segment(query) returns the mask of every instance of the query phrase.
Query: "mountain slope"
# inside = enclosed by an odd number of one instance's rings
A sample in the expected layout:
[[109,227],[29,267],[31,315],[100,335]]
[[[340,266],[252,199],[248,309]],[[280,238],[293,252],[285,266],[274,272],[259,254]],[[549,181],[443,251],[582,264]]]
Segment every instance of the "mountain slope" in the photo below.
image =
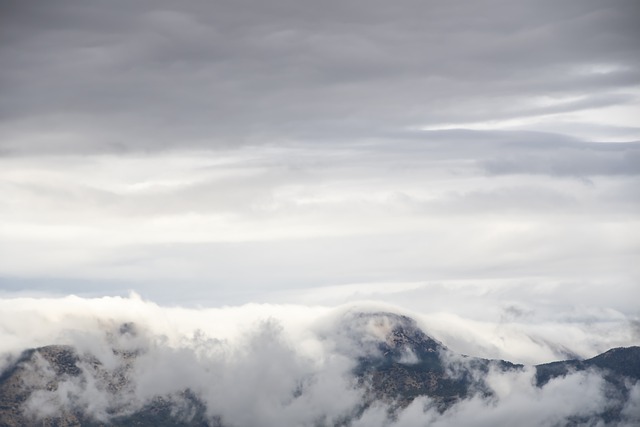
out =
[[[534,369],[533,386],[542,389],[553,381],[579,372],[592,373],[601,377],[606,394],[613,403],[593,414],[569,416],[562,425],[579,425],[599,420],[615,425],[630,418],[625,412],[640,377],[640,347],[616,348],[590,359],[560,361],[529,367],[500,360],[490,360],[457,354],[423,332],[412,318],[391,313],[350,313],[342,319],[331,337],[336,343],[336,351],[353,360],[349,372],[355,388],[361,392],[361,401],[348,415],[330,423],[318,419],[313,425],[350,425],[367,411],[384,404],[391,421],[418,398],[427,398],[436,412],[445,415],[457,405],[470,399],[495,400],[495,389],[490,379],[498,375],[523,375]],[[110,357],[117,362],[108,366],[93,354],[81,353],[72,347],[52,345],[25,351],[0,374],[0,427],[39,425],[74,426],[230,426],[208,406],[200,392],[186,388],[174,393],[159,394],[141,403],[133,401],[136,394],[135,364],[140,362],[141,352],[113,348]],[[291,400],[307,398],[304,387],[291,392]],[[90,390],[106,401],[97,409],[89,394]],[[247,410],[251,410],[251,404],[247,401]]]

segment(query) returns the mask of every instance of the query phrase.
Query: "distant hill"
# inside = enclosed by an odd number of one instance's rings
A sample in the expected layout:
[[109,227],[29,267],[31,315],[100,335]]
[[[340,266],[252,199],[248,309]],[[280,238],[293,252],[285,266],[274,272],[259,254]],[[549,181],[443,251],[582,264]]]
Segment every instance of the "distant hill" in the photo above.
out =
[[[600,413],[567,418],[565,425],[595,424],[596,420],[611,425],[634,425],[635,421],[623,412],[634,386],[640,379],[640,347],[616,348],[587,360],[566,360],[528,367],[502,360],[490,360],[457,354],[423,332],[412,318],[390,313],[352,313],[338,326],[344,344],[361,350],[355,355],[354,367],[351,372],[355,386],[362,390],[363,399],[350,416],[336,424],[348,426],[369,408],[381,404],[386,405],[390,419],[420,397],[428,397],[438,412],[444,414],[458,403],[474,396],[490,400],[494,393],[486,377],[491,373],[515,373],[535,368],[534,386],[541,388],[553,380],[577,372],[592,372],[601,375],[608,395],[614,403]],[[51,345],[25,351],[0,374],[0,427],[37,426],[226,426],[220,416],[208,413],[206,403],[193,391],[187,388],[176,395],[157,396],[142,407],[131,408],[121,399],[132,386],[130,368],[138,356],[135,351],[129,352],[114,349],[114,355],[121,361],[115,369],[105,366],[91,354],[79,354],[77,350],[68,346]],[[39,394],[44,391],[64,393],[64,381],[92,381],[96,378],[113,399],[109,406],[111,412],[100,420],[94,418],[86,404],[64,406],[36,419],[27,408],[38,403]],[[306,392],[302,389],[293,392],[292,399]],[[374,333],[363,333],[364,325]],[[251,403],[247,401],[247,410],[251,411]]]

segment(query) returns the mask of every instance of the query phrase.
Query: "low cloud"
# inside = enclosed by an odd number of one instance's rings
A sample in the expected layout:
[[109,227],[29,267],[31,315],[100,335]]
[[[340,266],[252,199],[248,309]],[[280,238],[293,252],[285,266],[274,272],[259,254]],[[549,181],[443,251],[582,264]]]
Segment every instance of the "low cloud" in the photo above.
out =
[[[37,419],[80,410],[99,420],[130,414],[161,396],[172,401],[181,418],[193,417],[198,411],[186,389],[206,405],[206,417],[215,417],[228,426],[331,425],[350,419],[354,426],[479,425],[509,424],[518,420],[528,426],[548,426],[575,420],[594,426],[600,414],[619,403],[608,393],[603,379],[598,373],[587,371],[553,379],[540,388],[535,386],[535,371],[529,367],[507,372],[492,368],[484,381],[489,389],[480,389],[443,412],[430,398],[418,398],[406,407],[389,402],[366,405],[366,389],[359,387],[352,371],[361,357],[373,357],[394,326],[395,318],[362,316],[358,313],[403,312],[391,306],[372,303],[351,305],[332,309],[320,307],[255,305],[217,309],[186,309],[161,307],[133,296],[129,298],[82,299],[78,298],[1,300],[3,308],[0,353],[4,354],[3,370],[25,349],[51,344],[71,346],[80,357],[77,363],[80,372],[58,371],[37,353],[24,382],[35,389],[25,404],[26,411]],[[637,420],[637,386],[621,412],[625,420]],[[445,336],[444,345],[466,340],[453,326],[448,337],[436,326],[437,335]],[[454,372],[465,360],[448,353],[442,355]],[[416,362],[416,355],[406,351],[400,353],[397,363],[410,365]],[[428,334],[433,318],[405,312],[415,317]],[[46,387],[54,380],[59,382],[53,390]],[[553,351],[549,343],[537,342],[541,346]],[[514,312],[513,306],[506,306],[505,313]]]
[[[564,425],[576,422],[580,425],[604,425],[597,415],[616,403],[607,398],[602,377],[595,374],[573,374],[553,381],[541,388],[534,387],[532,380],[533,371],[527,371],[508,374],[492,372],[488,378],[489,386],[496,394],[488,399],[477,396],[459,403],[450,410],[442,414],[438,413],[427,398],[417,399],[393,421],[374,424],[361,424],[399,427],[420,426],[489,426],[518,424],[526,427]],[[630,418],[627,422],[623,422],[618,425],[632,425],[636,418]]]

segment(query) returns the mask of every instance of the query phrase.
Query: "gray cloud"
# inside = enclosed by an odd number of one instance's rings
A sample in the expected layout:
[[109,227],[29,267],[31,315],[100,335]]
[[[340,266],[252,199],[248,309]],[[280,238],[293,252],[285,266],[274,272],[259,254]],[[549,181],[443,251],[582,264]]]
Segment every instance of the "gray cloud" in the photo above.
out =
[[[59,1],[35,8],[22,2],[4,2],[1,59],[6,65],[0,74],[3,90],[1,111],[4,153],[32,153],[150,151],[175,147],[214,147],[285,140],[367,138],[407,127],[514,117],[514,110],[525,115],[570,111],[636,100],[633,95],[623,93],[637,86],[637,5],[632,1],[609,3],[596,1],[544,5],[536,2],[516,6],[504,1],[487,1],[461,8],[436,2],[408,2],[392,5],[382,2],[332,2],[321,5],[280,0],[268,2],[182,2],[179,8],[173,2],[112,2],[105,4]],[[532,97],[584,97],[579,101],[534,108],[526,107]]]
[[512,174],[517,173],[542,174],[558,176],[588,177],[595,175],[636,175],[640,173],[640,145],[636,143],[614,144],[597,144],[576,143],[563,145],[558,144],[554,147],[544,146],[529,147],[529,152],[516,147],[514,155],[501,154],[499,158],[485,161],[483,166],[489,173],[498,174]]

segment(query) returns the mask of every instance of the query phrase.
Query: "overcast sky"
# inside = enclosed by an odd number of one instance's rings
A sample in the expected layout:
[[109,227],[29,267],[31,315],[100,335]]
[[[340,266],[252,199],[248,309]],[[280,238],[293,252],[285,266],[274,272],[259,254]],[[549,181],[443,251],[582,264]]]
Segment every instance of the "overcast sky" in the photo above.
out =
[[637,320],[640,271],[640,4],[636,0],[582,1],[302,1],[298,0],[98,1],[64,0],[37,2],[0,0],[0,295],[126,295],[130,289],[163,304],[219,306],[255,302],[333,305],[363,299],[383,300],[423,312],[442,310],[478,318],[541,318]]

